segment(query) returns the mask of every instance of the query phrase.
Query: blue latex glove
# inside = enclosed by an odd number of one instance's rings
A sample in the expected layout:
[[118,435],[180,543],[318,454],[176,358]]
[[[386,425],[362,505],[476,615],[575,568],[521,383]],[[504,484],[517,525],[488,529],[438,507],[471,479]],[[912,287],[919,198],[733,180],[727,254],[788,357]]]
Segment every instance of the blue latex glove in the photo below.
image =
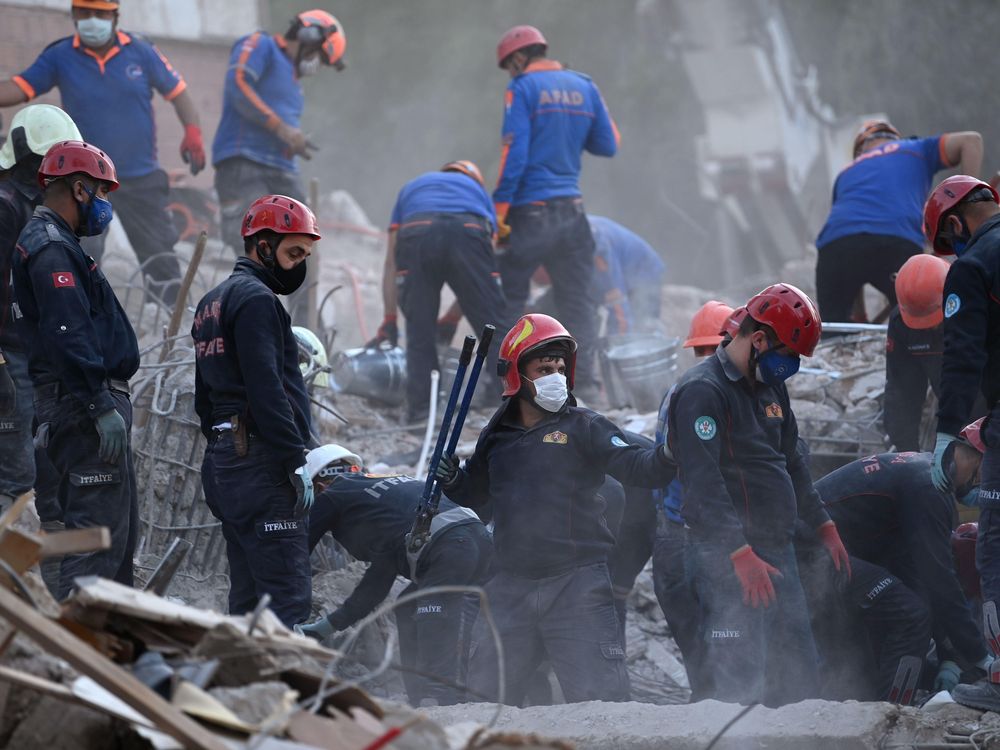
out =
[[116,409],[111,409],[98,416],[95,422],[96,428],[100,438],[99,457],[104,463],[117,464],[127,446],[127,428],[124,420]]
[[323,617],[312,623],[295,625],[294,629],[296,633],[312,638],[321,643],[336,632],[333,626],[326,617]]
[[933,454],[931,473],[932,482],[938,490],[944,492],[950,490],[952,485],[950,478],[947,475],[943,466],[943,461],[945,452],[949,445],[958,439],[954,436],[946,433],[938,432],[936,438],[936,442]]
[[297,497],[297,501],[293,511],[293,518],[300,519],[308,515],[314,502],[314,490],[312,480],[306,471],[306,466],[301,466],[288,476],[296,492]]
[[955,662],[948,660],[944,660],[940,665],[936,676],[933,683],[933,688],[935,692],[944,690],[949,692],[955,688],[959,683],[961,675],[961,669]]

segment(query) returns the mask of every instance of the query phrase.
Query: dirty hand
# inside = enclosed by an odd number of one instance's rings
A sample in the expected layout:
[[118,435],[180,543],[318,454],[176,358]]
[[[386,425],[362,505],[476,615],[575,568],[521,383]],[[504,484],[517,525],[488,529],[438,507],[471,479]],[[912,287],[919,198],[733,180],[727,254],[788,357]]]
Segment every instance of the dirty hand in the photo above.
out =
[[384,342],[389,343],[390,347],[395,348],[398,344],[398,338],[397,315],[386,315],[383,320],[378,329],[375,337],[365,344],[365,348],[368,349],[378,348]]
[[306,471],[306,466],[304,465],[295,470],[293,473],[289,474],[289,478],[296,492],[297,500],[293,510],[293,517],[296,519],[301,519],[308,515],[315,498],[312,480]]
[[443,454],[440,459],[435,471],[435,479],[439,482],[444,490],[454,487],[459,478],[460,472],[460,462],[458,458],[452,454]]
[[290,126],[282,122],[275,131],[278,138],[287,145],[291,154],[300,156],[307,160],[311,159],[311,155],[310,150],[318,150],[318,147],[309,140],[308,136],[299,129]]
[[296,633],[309,637],[321,643],[336,632],[333,626],[326,617],[323,617],[312,623],[295,625],[294,629]]
[[946,433],[938,432],[936,436],[936,442],[933,454],[931,474],[932,482],[939,491],[945,492],[951,489],[951,481],[946,472],[943,465],[944,455],[949,445],[958,439],[954,436]]
[[201,129],[198,125],[190,124],[185,127],[185,134],[180,146],[180,153],[184,162],[190,166],[191,175],[197,175],[206,166],[206,156]]
[[13,414],[16,406],[16,387],[9,372],[6,361],[0,352],[0,416],[6,417]]
[[832,559],[836,570],[839,572],[844,569],[849,580],[851,576],[851,570],[849,556],[844,545],[834,522],[830,520],[821,525],[817,530],[818,535],[822,544],[826,548]]
[[503,219],[498,218],[497,233],[497,238],[498,244],[503,245],[508,244],[512,229]]
[[743,591],[743,604],[757,608],[762,605],[766,608],[771,603],[776,601],[776,595],[771,578],[772,574],[782,578],[780,571],[757,556],[749,545],[745,545],[729,556]]
[[944,660],[940,665],[936,676],[933,683],[933,691],[951,691],[959,684],[961,675],[961,668],[954,661]]
[[437,321],[436,334],[437,343],[444,346],[449,346],[451,343],[457,330],[458,321],[442,317]]
[[127,446],[127,428],[124,420],[116,409],[110,409],[97,417],[95,423],[100,438],[99,457],[104,463],[117,464]]

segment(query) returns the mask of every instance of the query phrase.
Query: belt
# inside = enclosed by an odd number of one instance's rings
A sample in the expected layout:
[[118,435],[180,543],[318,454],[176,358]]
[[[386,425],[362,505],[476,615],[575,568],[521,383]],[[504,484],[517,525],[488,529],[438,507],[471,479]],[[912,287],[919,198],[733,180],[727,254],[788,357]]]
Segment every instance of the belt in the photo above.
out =
[[399,229],[412,225],[428,225],[438,221],[448,221],[461,222],[467,226],[472,225],[488,233],[492,233],[492,226],[489,220],[478,214],[467,212],[422,212],[408,216],[400,225]]
[[[59,381],[54,381],[34,386],[34,394],[37,399],[58,398],[66,393],[65,389]],[[108,378],[105,382],[109,390],[130,396],[131,390],[128,381],[116,379]]]

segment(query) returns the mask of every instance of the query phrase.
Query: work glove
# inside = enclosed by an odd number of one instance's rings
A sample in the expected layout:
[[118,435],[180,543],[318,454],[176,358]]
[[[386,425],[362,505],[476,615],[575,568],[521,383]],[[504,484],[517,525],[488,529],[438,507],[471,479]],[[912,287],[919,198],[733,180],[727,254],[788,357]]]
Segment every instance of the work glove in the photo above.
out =
[[98,416],[95,423],[100,439],[99,456],[102,461],[109,464],[117,464],[123,454],[127,444],[127,428],[124,420],[117,410],[113,408]]
[[294,631],[300,635],[304,635],[321,643],[331,636],[336,632],[333,626],[329,621],[327,617],[323,617],[313,623],[303,624],[295,624]]
[[311,151],[318,150],[318,146],[311,142],[306,134],[299,129],[290,126],[283,122],[277,126],[274,132],[279,139],[286,144],[291,155],[297,155],[307,160],[312,158]]
[[822,544],[826,548],[832,559],[837,573],[844,569],[849,580],[851,576],[851,570],[849,556],[844,545],[834,522],[830,520],[821,525],[817,530],[818,535]]
[[16,406],[16,387],[9,372],[6,360],[3,357],[2,353],[0,353],[0,416],[6,417],[13,414]]
[[437,321],[436,336],[437,344],[445,346],[449,346],[451,343],[457,330],[458,321],[442,317]]
[[949,660],[944,660],[940,665],[936,676],[933,683],[933,689],[935,692],[942,691],[951,691],[959,684],[962,671],[958,664]]
[[766,608],[771,603],[776,601],[776,594],[771,579],[772,574],[782,578],[780,571],[757,556],[749,545],[745,545],[729,556],[743,591],[743,604],[757,608],[762,605]]
[[180,153],[184,162],[189,165],[192,176],[198,174],[206,166],[206,157],[201,128],[197,125],[189,124],[185,126],[185,134],[180,146]]
[[302,519],[308,515],[315,499],[313,483],[311,478],[306,471],[306,466],[301,466],[288,476],[296,492],[297,499],[293,511],[293,517],[296,519]]
[[369,341],[365,346],[366,349],[378,348],[383,342],[387,342],[392,347],[398,346],[398,334],[397,319],[396,315],[386,315],[379,327],[374,338]]
[[442,488],[446,491],[452,488],[457,484],[460,474],[460,462],[458,458],[452,454],[443,454],[440,459],[435,470],[435,479],[441,484]]
[[494,204],[495,212],[497,220],[497,244],[504,245],[508,243],[511,232],[511,228],[506,222],[507,216],[510,206],[509,202],[499,202]]
[[958,439],[954,436],[946,433],[938,432],[936,436],[936,441],[932,461],[931,475],[932,481],[936,488],[941,492],[945,492],[951,489],[952,485],[951,481],[947,474],[943,465],[944,455],[949,445]]

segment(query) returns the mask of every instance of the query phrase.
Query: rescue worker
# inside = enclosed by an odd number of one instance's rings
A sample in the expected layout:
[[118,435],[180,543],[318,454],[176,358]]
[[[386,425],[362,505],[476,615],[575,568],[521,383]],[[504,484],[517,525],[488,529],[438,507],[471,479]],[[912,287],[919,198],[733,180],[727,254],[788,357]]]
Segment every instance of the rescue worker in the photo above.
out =
[[[971,413],[977,390],[982,392],[989,411],[980,436],[985,448],[982,462],[980,491],[976,500],[980,509],[977,561],[982,583],[984,633],[994,658],[1000,655],[1000,622],[997,615],[997,604],[1000,600],[1000,452],[997,431],[1000,427],[1000,276],[1000,207],[996,189],[970,175],[956,175],[941,182],[928,198],[924,211],[924,231],[936,254],[956,256],[944,284],[944,345],[932,477],[935,485],[944,492],[953,484],[945,469],[949,449]],[[986,684],[958,687],[953,692],[954,700],[965,705],[990,710],[1000,709],[1000,662],[995,661]]]
[[852,321],[852,309],[865,283],[874,286],[895,306],[897,300],[892,278],[908,258],[923,251],[923,238],[920,228],[920,208],[938,171],[957,166],[960,172],[977,176],[981,167],[983,148],[981,134],[971,131],[947,133],[926,138],[904,138],[898,129],[887,121],[873,120],[864,123],[854,138],[853,161],[839,173],[834,184],[831,211],[816,241],[818,252],[816,283],[819,308],[825,320],[835,322]]
[[[956,573],[951,546],[951,533],[958,521],[954,501],[968,502],[977,495],[982,455],[976,447],[980,425],[979,421],[962,430],[962,439],[954,442],[945,463],[954,491],[940,492],[931,481],[931,453],[886,453],[859,459],[836,470],[814,483],[830,516],[834,520],[850,555],[887,570],[926,603],[941,664],[935,689],[951,689],[958,683],[949,680],[960,671],[954,667],[956,662],[985,669],[989,664],[985,643],[972,617]],[[884,687],[896,671],[895,664],[884,663],[880,681]]]
[[86,142],[70,140],[52,145],[43,159],[37,175],[45,197],[21,232],[14,255],[13,278],[17,332],[27,350],[28,370],[33,385],[37,444],[44,448],[59,477],[58,496],[66,529],[107,526],[112,542],[108,550],[66,556],[61,563],[59,598],[69,595],[77,576],[98,575],[130,586],[133,582],[133,555],[137,539],[138,517],[136,482],[130,443],[132,416],[128,381],[138,369],[139,355],[136,335],[116,296],[93,258],[85,255],[78,238],[101,234],[113,217],[108,194],[119,187],[114,163],[102,150]]
[[[361,457],[338,445],[330,444],[309,451],[306,462],[317,494],[309,522],[309,545],[312,550],[328,532],[356,559],[370,564],[359,584],[337,609],[300,630],[320,641],[368,616],[388,595],[398,575],[411,581],[399,596],[436,586],[451,585],[481,586],[491,574],[492,538],[476,514],[442,497],[431,528],[431,537],[412,564],[407,554],[406,535],[411,531],[425,483],[408,476],[373,475],[366,472]],[[395,610],[404,680],[411,705],[448,705],[463,702],[471,631],[478,607],[478,597],[465,594],[439,594],[419,598]]]
[[595,368],[596,312],[582,291],[591,288],[595,247],[578,184],[582,151],[611,158],[617,151],[619,134],[596,85],[585,75],[565,69],[558,61],[546,59],[547,41],[537,27],[515,26],[502,35],[497,48],[497,64],[512,77],[506,91],[499,179],[493,194],[501,246],[499,263],[507,305],[506,321],[516,320],[525,310],[533,272],[543,264],[551,277],[557,314],[579,343],[577,383],[578,395],[591,402],[597,395]]
[[[664,488],[654,490],[656,516],[652,558],[654,592],[674,640],[681,652],[691,691],[690,701],[695,702],[710,695],[710,674],[704,663],[704,652],[699,623],[699,605],[691,582],[685,574],[685,524],[682,516],[683,492],[681,481],[677,477]],[[691,348],[698,359],[711,355],[723,340],[723,330],[734,309],[716,300],[709,300],[692,317],[687,339],[683,343],[683,348]],[[671,396],[668,392],[661,403],[656,430],[656,445],[664,445],[667,433],[667,410]]]
[[900,269],[894,283],[898,304],[889,317],[886,345],[886,379],[884,403],[884,427],[893,449],[900,452],[920,450],[920,424],[929,386],[937,396],[940,379],[944,316],[942,310],[944,281],[948,271],[948,263],[934,255],[922,254],[910,257]]
[[833,522],[823,509],[798,446],[798,430],[784,381],[798,370],[800,357],[812,355],[821,333],[821,320],[812,302],[803,292],[788,284],[774,284],[754,296],[743,310],[735,338],[682,376],[667,404],[667,444],[677,461],[683,496],[682,516],[688,527],[686,561],[700,606],[704,656],[713,684],[712,698],[729,702],[760,702],[772,707],[811,696],[816,692],[816,655],[792,545],[793,526],[799,517],[818,534],[838,569],[849,575],[848,557]]
[[289,627],[305,621],[310,614],[311,590],[308,539],[308,514],[315,497],[304,454],[312,439],[309,397],[298,364],[298,347],[289,316],[277,295],[289,295],[301,286],[306,276],[306,260],[320,237],[312,210],[288,196],[270,195],[259,198],[248,208],[242,226],[245,256],[237,260],[232,274],[204,296],[198,304],[192,328],[196,359],[195,407],[208,443],[202,467],[202,481],[208,506],[222,524],[230,567],[229,611],[234,615],[252,611],[266,592],[271,596],[271,609]]
[[0,350],[0,417],[8,417],[14,414],[16,406],[16,386],[9,370],[7,361],[2,350]]
[[[470,160],[448,162],[438,171],[425,173],[407,183],[399,192],[391,217],[382,283],[384,318],[376,337],[366,345],[371,348],[387,341],[391,347],[398,344],[397,303],[406,320],[407,396],[407,423],[412,424],[426,419],[431,371],[439,368],[436,344],[441,289],[446,282],[477,332],[487,324],[502,325],[506,306],[491,240],[496,226],[496,216],[478,167]],[[495,372],[499,342],[494,342],[490,349],[487,365],[489,373]],[[499,393],[499,383],[494,378],[493,383]]]
[[[605,417],[574,404],[573,392],[577,343],[564,326],[550,316],[531,314],[522,317],[504,337],[500,350],[500,370],[505,386],[501,405],[481,433],[473,455],[462,468],[453,456],[444,455],[436,475],[446,493],[456,503],[477,508],[491,502],[498,573],[485,586],[503,645],[507,703],[520,705],[529,678],[542,658],[549,658],[567,702],[628,699],[629,688],[607,560],[615,540],[606,523],[604,504],[597,496],[607,473],[626,485],[653,487],[668,483],[675,471],[660,449],[630,445],[621,431]],[[470,693],[488,701],[497,700],[497,649],[482,626],[475,637],[470,669]]]
[[[152,98],[154,90],[171,103],[186,132],[180,146],[181,156],[195,175],[204,168],[206,159],[197,109],[181,75],[152,43],[139,35],[118,30],[119,0],[72,0],[72,16],[77,33],[48,45],[29,68],[0,85],[0,107],[27,102],[58,86],[63,107],[78,126],[84,139],[107,153],[117,166],[121,186],[115,197],[115,208],[150,287],[169,306],[175,301],[180,273],[173,247],[179,237],[168,210],[168,176],[158,164]],[[107,232],[83,243],[89,253],[100,259]]]
[[297,155],[307,160],[317,148],[300,128],[305,99],[300,79],[317,74],[324,65],[343,71],[346,37],[342,26],[334,16],[320,8],[298,13],[282,35],[272,35],[260,30],[239,38],[233,45],[224,85],[223,110],[212,148],[216,190],[219,195],[223,240],[237,252],[242,245],[240,220],[246,205],[262,194],[283,194],[300,201],[306,200],[296,160]]

